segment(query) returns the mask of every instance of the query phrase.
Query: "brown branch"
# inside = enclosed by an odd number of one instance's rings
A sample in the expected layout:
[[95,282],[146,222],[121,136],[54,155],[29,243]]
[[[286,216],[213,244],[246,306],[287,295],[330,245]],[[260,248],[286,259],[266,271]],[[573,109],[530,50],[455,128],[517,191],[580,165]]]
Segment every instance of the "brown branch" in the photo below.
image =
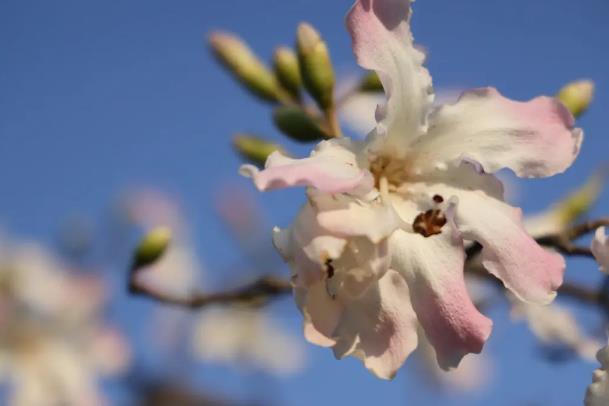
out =
[[292,287],[289,281],[283,279],[270,276],[263,277],[249,284],[231,290],[209,293],[196,292],[187,297],[180,297],[157,291],[144,285],[137,283],[135,277],[138,271],[134,271],[129,286],[129,292],[135,295],[139,295],[150,298],[162,303],[167,304],[195,309],[214,304],[231,304],[248,303],[252,304],[266,301],[272,298],[291,293]]
[[[149,287],[137,283],[136,278],[138,270],[134,268],[130,274],[128,287],[131,294],[143,296],[166,304],[195,309],[214,304],[222,305],[244,303],[255,304],[264,302],[291,293],[292,289],[291,283],[285,279],[270,276],[266,276],[240,287],[229,290],[211,293],[196,292],[186,297],[178,297],[165,293],[157,291]],[[537,243],[552,248],[565,255],[592,257],[590,248],[576,245],[571,241],[596,230],[599,226],[609,226],[609,218],[602,218],[575,225],[558,234],[548,235],[536,238]],[[609,304],[609,295],[601,290],[596,290],[577,284],[565,282],[558,291],[560,295],[573,298],[589,304],[605,306]],[[467,261],[471,261],[481,252],[482,248],[480,244],[476,243],[466,249]],[[488,273],[476,268],[467,270],[477,275],[500,285],[500,281]]]

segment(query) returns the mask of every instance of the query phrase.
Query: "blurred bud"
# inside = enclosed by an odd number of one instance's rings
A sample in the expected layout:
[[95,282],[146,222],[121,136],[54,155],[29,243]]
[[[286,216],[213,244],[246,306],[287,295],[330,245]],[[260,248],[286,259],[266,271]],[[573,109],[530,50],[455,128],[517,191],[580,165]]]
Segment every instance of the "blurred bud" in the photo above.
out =
[[233,145],[236,151],[245,159],[261,167],[265,164],[267,157],[272,153],[276,151],[282,151],[282,148],[278,145],[267,141],[257,136],[246,134],[236,134],[233,139]]
[[264,100],[273,102],[277,102],[283,98],[282,91],[278,82],[273,73],[258,59],[244,42],[237,37],[229,34],[221,33],[212,33],[209,40],[213,52],[219,61],[248,89],[254,94]]
[[379,77],[377,73],[373,71],[371,71],[363,78],[360,84],[360,91],[365,92],[382,92],[384,89]]
[[316,141],[330,137],[322,129],[317,122],[304,111],[300,108],[296,107],[280,107],[275,110],[273,115],[274,121],[278,129],[282,131],[286,135],[298,141],[305,142]]
[[298,58],[303,81],[306,88],[321,109],[325,111],[329,110],[333,104],[333,91],[335,80],[333,68],[327,47],[316,30],[310,25],[306,23],[301,23],[298,28],[297,37],[297,44]]
[[538,237],[562,232],[565,228],[587,213],[597,201],[603,186],[606,176],[605,171],[599,171],[593,175],[580,187],[547,209],[540,213],[525,218],[525,227],[530,235],[534,237]]
[[598,174],[595,174],[589,178],[585,184],[578,189],[571,193],[564,199],[556,204],[554,208],[561,224],[565,226],[571,223],[589,211],[598,198],[602,189],[602,185],[604,177]]
[[151,264],[155,262],[163,255],[170,243],[172,238],[171,230],[166,227],[157,227],[148,233],[142,240],[136,250],[134,260],[134,268],[140,268]]
[[576,118],[586,111],[592,102],[594,91],[594,83],[589,80],[578,80],[565,85],[558,93],[556,97],[561,101]]
[[274,57],[274,67],[275,73],[281,85],[293,95],[296,99],[300,99],[300,89],[302,85],[302,81],[297,56],[290,48],[281,47],[276,50]]

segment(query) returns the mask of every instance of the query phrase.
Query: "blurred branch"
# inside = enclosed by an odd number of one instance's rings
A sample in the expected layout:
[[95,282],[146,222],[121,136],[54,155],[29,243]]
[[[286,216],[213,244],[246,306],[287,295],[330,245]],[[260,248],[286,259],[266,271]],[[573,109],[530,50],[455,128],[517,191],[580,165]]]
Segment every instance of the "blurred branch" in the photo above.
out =
[[[257,304],[293,292],[289,280],[270,276],[266,276],[240,287],[220,292],[204,293],[194,293],[187,297],[176,297],[137,283],[136,278],[139,269],[133,269],[130,275],[128,287],[131,294],[144,296],[162,303],[194,309],[202,308],[211,305],[221,305],[242,303]],[[567,256],[580,256],[593,257],[590,248],[576,245],[571,241],[594,231],[600,226],[609,226],[609,218],[602,218],[578,224],[566,229],[561,233],[539,237],[535,240],[545,247],[552,248]],[[609,296],[603,289],[597,290],[573,283],[565,282],[558,291],[560,295],[576,299],[589,304],[604,305],[609,304]],[[485,271],[477,267],[471,267],[468,271],[500,285],[500,281]],[[482,246],[479,244],[475,244],[466,250],[468,263],[481,252]]]
[[206,293],[199,292],[194,293],[187,297],[179,297],[157,291],[149,287],[137,283],[135,277],[138,271],[131,273],[131,278],[129,284],[129,292],[134,295],[138,295],[148,297],[161,303],[194,309],[216,304],[259,303],[278,296],[291,293],[292,287],[289,281],[279,278],[268,276],[263,277],[249,284],[230,290],[220,292]]

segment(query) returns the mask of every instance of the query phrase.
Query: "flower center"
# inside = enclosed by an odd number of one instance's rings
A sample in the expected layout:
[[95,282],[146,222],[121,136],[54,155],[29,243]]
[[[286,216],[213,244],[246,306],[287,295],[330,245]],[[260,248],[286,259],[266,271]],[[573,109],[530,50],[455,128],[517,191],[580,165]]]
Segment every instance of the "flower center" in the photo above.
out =
[[386,157],[379,157],[370,163],[370,171],[373,175],[375,180],[375,187],[382,193],[385,189],[389,192],[395,191],[399,186],[405,182],[407,177],[406,164],[404,161],[398,159]]

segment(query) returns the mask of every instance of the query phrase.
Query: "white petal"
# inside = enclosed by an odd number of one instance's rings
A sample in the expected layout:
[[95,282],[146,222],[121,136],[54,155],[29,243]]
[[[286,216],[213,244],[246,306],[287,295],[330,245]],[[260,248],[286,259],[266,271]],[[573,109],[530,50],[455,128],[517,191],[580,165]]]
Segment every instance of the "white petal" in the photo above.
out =
[[402,277],[397,272],[389,270],[379,281],[377,286],[369,289],[365,294],[356,300],[346,303],[344,313],[334,333],[337,341],[334,351],[338,359],[351,354],[361,359],[366,367],[377,376],[384,379],[392,379],[399,368],[417,345],[417,326],[416,317],[410,304],[408,287]]
[[388,99],[386,104],[378,107],[376,116],[378,123],[375,131],[371,134],[372,148],[393,155],[403,155],[409,143],[424,132],[427,126],[427,114],[433,101],[431,78],[428,72],[423,66],[425,55],[415,48],[410,30],[410,0],[358,0],[348,15],[347,24],[353,40],[353,48],[359,64],[363,67],[377,72],[383,84]]
[[562,172],[570,166],[578,154],[583,135],[581,130],[573,128],[573,118],[563,105],[553,98],[539,97],[528,102],[516,102],[505,98],[492,88],[472,90],[465,92],[456,104],[443,106],[435,111],[430,117],[430,127],[427,135],[418,139],[411,153],[412,165],[420,171],[430,170],[439,162],[446,163],[465,158],[472,159],[480,163],[486,172],[492,173],[504,168],[510,168],[520,177],[539,177],[550,176]]
[[591,245],[591,249],[594,256],[599,265],[600,270],[604,273],[609,273],[609,240],[605,233],[605,227],[599,227],[596,231],[593,239]]

